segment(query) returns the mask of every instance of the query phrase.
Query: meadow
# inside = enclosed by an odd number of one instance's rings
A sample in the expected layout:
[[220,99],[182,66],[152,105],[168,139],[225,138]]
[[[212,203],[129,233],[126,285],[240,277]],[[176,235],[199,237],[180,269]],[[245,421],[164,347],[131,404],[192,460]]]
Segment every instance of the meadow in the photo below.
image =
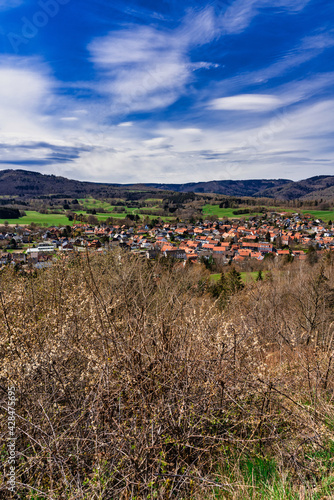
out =
[[[147,215],[145,211],[153,210],[159,208],[159,206],[141,209],[134,207],[128,207],[124,205],[125,212],[119,212],[115,211],[119,206],[112,205],[106,202],[92,198],[78,200],[85,210],[72,211],[78,215],[83,215],[88,216],[87,210],[95,209],[96,211],[95,217],[97,218],[99,222],[104,221],[111,216],[114,219],[125,219],[128,214],[137,215],[141,218],[147,217],[151,219],[157,218],[157,216],[151,215]],[[74,222],[69,220],[65,213],[57,214],[52,213],[44,214],[31,210],[25,210],[26,215],[17,219],[0,219],[0,225],[3,225],[6,221],[10,225],[18,225],[22,226],[29,225],[32,223],[42,226],[48,227],[53,226],[72,226]],[[172,218],[166,217],[161,217],[162,220],[169,220]],[[99,211],[101,208],[104,212],[102,213]]]
[[[294,209],[289,208],[285,207],[266,207],[268,211],[274,211],[279,213],[284,212],[288,214],[291,213],[300,213],[306,215],[311,215],[315,219],[319,219],[325,222],[334,221],[334,210],[330,210],[326,211],[322,210]],[[203,214],[209,216],[207,215],[212,215],[218,218],[243,218],[248,219],[249,217],[258,215],[260,214],[255,212],[248,214],[239,214],[235,215],[233,212],[239,209],[234,208],[220,208],[219,205],[212,205],[208,204],[203,206]]]
[[334,210],[325,211],[317,210],[302,210],[300,211],[304,214],[309,214],[315,219],[320,219],[326,222],[331,221],[329,220],[334,221]]
[[65,214],[41,214],[35,211],[26,211],[26,215],[18,219],[0,219],[0,225],[2,225],[7,221],[11,225],[29,225],[33,223],[47,227],[50,226],[60,226],[73,225],[73,221],[69,221]]
[[202,209],[204,217],[205,216],[214,216],[218,218],[243,218],[248,219],[249,217],[259,215],[259,213],[258,212],[254,212],[245,214],[239,214],[235,215],[233,212],[240,209],[234,208],[221,208],[217,205],[205,204]]

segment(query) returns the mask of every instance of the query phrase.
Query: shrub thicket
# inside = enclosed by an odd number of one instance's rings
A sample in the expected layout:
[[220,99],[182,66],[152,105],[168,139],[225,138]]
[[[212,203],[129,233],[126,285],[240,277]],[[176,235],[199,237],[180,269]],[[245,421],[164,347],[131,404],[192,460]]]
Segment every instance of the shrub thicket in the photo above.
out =
[[[199,267],[143,261],[129,254],[116,251],[106,255],[73,257],[46,270],[20,275],[10,268],[2,271],[0,301],[1,407],[7,409],[7,384],[16,386],[17,490],[21,498],[77,499],[216,498],[330,498],[333,493],[333,362],[333,279],[331,259],[323,267],[291,264],[287,272],[273,270],[271,279],[249,284],[224,299],[224,307],[200,284],[206,271]],[[1,450],[2,470],[0,491],[5,494],[8,450],[5,443]],[[6,416],[4,412],[0,421],[2,437],[8,434]]]

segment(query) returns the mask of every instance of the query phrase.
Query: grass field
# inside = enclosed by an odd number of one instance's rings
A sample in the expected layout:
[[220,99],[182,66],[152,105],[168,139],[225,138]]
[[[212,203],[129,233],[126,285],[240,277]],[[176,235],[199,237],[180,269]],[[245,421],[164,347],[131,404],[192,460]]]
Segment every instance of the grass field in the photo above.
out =
[[[257,270],[253,272],[241,272],[241,277],[243,282],[246,283],[254,282],[255,281],[258,274]],[[210,279],[214,281],[218,281],[220,278],[221,274],[219,273],[217,274],[211,274]],[[262,277],[264,278],[267,272],[268,271],[262,271]]]
[[239,209],[233,208],[220,208],[219,205],[212,205],[208,204],[203,206],[203,214],[207,216],[214,216],[218,218],[243,218],[248,219],[249,217],[258,215],[260,214],[253,212],[255,213],[239,214],[237,215],[233,214],[234,211]]
[[[70,221],[65,214],[41,214],[35,211],[26,211],[26,216],[21,217],[18,219],[0,219],[0,225],[4,225],[5,221],[7,221],[9,225],[13,225],[26,226],[34,223],[40,226],[50,227],[51,226],[72,226],[75,221]],[[151,219],[156,219],[158,216],[147,215],[136,212],[137,208],[131,208],[126,212],[120,213],[114,212],[110,212],[102,214],[97,213],[95,216],[100,221],[104,221],[111,216],[114,220],[119,219],[125,219],[128,213],[133,213],[138,214],[142,218],[145,216]],[[161,217],[161,219],[165,221],[172,220],[170,217]],[[76,211],[77,214],[90,215],[83,211]],[[78,219],[76,223],[81,223]]]
[[334,210],[330,211],[320,211],[312,210],[302,210],[300,211],[304,214],[308,214],[312,215],[312,217],[316,219],[320,219],[327,222],[330,220],[334,221]]
[[65,214],[41,214],[35,211],[26,211],[27,215],[18,219],[4,219],[0,219],[0,225],[4,224],[5,220],[7,220],[10,225],[30,225],[31,223],[35,223],[39,225],[52,226],[59,226],[72,225],[74,222],[70,222]]
[[[239,210],[234,208],[219,208],[219,205],[212,205],[208,204],[203,206],[203,215],[212,215],[218,218],[241,218],[243,217],[247,219],[251,216],[259,215],[258,213],[244,214],[234,215],[232,211]],[[315,219],[320,219],[326,222],[330,220],[334,221],[334,210],[329,211],[313,210],[302,210],[280,207],[266,207],[268,211],[283,212],[291,213],[298,212],[311,215]]]
[[[114,206],[104,201],[92,198],[80,198],[82,199],[78,199],[79,203],[87,210],[92,209],[96,209],[97,212],[99,208],[101,208],[107,211],[112,211],[114,207]],[[122,200],[120,199],[120,201],[124,201]]]

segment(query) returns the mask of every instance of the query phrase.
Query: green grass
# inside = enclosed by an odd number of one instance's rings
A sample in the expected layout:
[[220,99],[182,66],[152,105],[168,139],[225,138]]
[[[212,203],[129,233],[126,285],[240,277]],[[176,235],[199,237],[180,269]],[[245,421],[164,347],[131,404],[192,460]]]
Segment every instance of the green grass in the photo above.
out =
[[80,198],[82,199],[78,199],[79,203],[83,206],[85,210],[88,210],[95,209],[97,212],[99,208],[112,212],[111,211],[113,210],[114,206],[104,201],[92,198]]
[[[135,207],[127,207],[125,202],[123,206],[125,210],[124,212],[119,212],[115,211],[121,206],[115,206],[103,201],[92,198],[88,198],[84,199],[83,198],[78,200],[83,207],[84,207],[85,211],[75,211],[78,213],[86,214],[85,210],[90,210],[95,209],[97,213],[96,215],[99,220],[104,220],[109,217],[121,219],[125,218],[128,214],[141,215],[146,215],[144,210],[152,210],[160,206],[152,207],[147,207],[142,209]],[[103,209],[106,213],[99,213],[99,209]],[[149,200],[152,201],[159,201],[154,199]],[[157,217],[156,215],[152,218]]]
[[9,224],[14,225],[30,225],[31,223],[35,223],[39,225],[52,226],[61,226],[72,225],[74,221],[70,222],[65,214],[41,214],[35,211],[26,211],[27,215],[18,219],[0,219],[0,225],[4,224],[5,220],[7,220]]
[[[258,275],[258,271],[255,271],[251,272],[240,272],[242,280],[244,283],[250,283],[255,281]],[[220,278],[221,274],[219,273],[217,274],[211,274],[210,279],[214,281],[218,281]],[[262,271],[262,277],[265,278],[265,276],[268,271]]]
[[[314,452],[312,458],[316,460],[310,463],[310,468],[318,469],[321,474],[312,476],[308,479],[304,480],[304,488],[294,480],[289,470],[282,474],[274,458],[269,456],[262,456],[258,455],[248,456],[243,455],[238,457],[227,455],[225,464],[220,468],[217,482],[232,484],[238,483],[241,487],[237,493],[233,495],[223,489],[216,489],[213,497],[204,497],[207,498],[213,498],[221,500],[233,499],[238,500],[298,500],[303,497],[306,500],[321,500],[334,498],[333,455],[333,444],[324,447],[323,451]],[[302,490],[305,494],[301,495]]]
[[232,208],[220,208],[219,205],[215,205],[205,204],[202,209],[204,216],[214,216],[218,218],[243,218],[248,219],[249,217],[259,215],[259,213],[253,212],[255,213],[240,214],[236,215],[232,213],[235,211],[240,209]]
[[[0,219],[0,225],[4,225],[5,221],[12,225],[26,226],[34,223],[38,225],[47,227],[54,226],[72,226],[74,223],[74,221],[69,221],[65,214],[41,214],[35,211],[26,211],[27,215],[18,219]],[[114,220],[119,219],[125,219],[128,214],[139,209],[133,208],[127,210],[127,212],[119,213],[113,212],[101,214],[96,214],[95,217],[97,217],[98,221],[104,221],[111,216]],[[174,218],[168,217],[161,217],[160,216],[161,220],[168,221]],[[153,219],[158,218],[158,216],[147,215],[148,219]],[[79,214],[90,215],[83,211],[78,211],[75,213]],[[81,223],[78,219],[76,223]],[[140,217],[143,218],[144,214]],[[139,216],[141,214],[137,212]]]
[[23,249],[21,248],[17,249],[6,249],[6,253],[24,253]]
[[313,210],[302,210],[300,211],[304,214],[308,214],[312,215],[312,217],[316,219],[320,219],[327,222],[330,220],[334,221],[334,210],[329,211]]

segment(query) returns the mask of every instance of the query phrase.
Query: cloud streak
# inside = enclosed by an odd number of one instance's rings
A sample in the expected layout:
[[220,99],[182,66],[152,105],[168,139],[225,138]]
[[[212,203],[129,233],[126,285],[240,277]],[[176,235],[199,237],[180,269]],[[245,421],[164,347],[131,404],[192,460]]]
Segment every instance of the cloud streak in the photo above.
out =
[[220,110],[248,111],[253,112],[264,112],[276,109],[283,106],[283,102],[279,99],[273,95],[257,94],[244,94],[228,97],[215,99],[210,102],[209,109]]

